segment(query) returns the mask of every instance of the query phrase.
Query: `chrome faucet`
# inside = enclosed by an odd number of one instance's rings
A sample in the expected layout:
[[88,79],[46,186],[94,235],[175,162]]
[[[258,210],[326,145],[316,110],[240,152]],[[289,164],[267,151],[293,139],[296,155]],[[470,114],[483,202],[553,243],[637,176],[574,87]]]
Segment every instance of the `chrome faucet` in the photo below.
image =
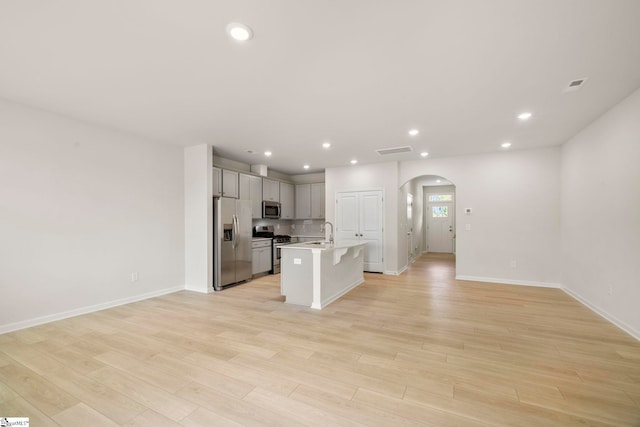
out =
[[330,227],[329,240],[330,245],[332,246],[334,245],[333,232],[333,225],[332,223],[327,221],[328,222],[324,222],[321,226],[321,232],[325,233],[325,226],[327,223]]

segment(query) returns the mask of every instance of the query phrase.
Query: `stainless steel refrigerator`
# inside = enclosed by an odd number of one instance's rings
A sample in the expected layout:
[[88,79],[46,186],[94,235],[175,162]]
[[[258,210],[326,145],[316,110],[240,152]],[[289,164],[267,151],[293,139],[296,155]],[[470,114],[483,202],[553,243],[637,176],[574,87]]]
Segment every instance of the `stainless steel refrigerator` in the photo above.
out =
[[252,209],[250,201],[221,197],[213,199],[214,249],[214,290],[220,290],[224,287],[251,279],[252,275]]

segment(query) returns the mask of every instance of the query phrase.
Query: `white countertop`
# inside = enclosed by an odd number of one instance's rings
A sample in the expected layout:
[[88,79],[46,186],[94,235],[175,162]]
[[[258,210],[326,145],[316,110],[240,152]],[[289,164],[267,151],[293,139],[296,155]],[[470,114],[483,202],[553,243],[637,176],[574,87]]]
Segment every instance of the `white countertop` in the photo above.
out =
[[327,241],[319,240],[320,241],[298,243],[286,245],[281,247],[281,249],[309,249],[330,250],[346,248],[355,247],[361,245],[365,245],[366,242],[357,243],[335,244],[335,242],[333,246]]

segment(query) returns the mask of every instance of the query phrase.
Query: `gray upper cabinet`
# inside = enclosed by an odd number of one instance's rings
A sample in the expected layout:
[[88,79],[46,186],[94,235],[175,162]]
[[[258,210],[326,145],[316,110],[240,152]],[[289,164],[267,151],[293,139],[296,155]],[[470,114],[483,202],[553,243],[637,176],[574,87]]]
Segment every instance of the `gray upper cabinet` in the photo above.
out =
[[311,219],[311,189],[310,184],[297,184],[295,187],[295,215],[296,219]]
[[258,219],[262,218],[262,178],[256,176],[240,173],[239,176],[239,198],[245,200],[250,200],[252,208],[252,219]]
[[295,187],[295,207],[296,205],[295,215],[296,219],[321,219],[325,218],[325,183],[315,183],[313,184],[297,184]]
[[271,179],[263,178],[263,200],[279,202],[280,200],[280,194],[279,196],[280,189],[279,182]]
[[212,178],[213,196],[216,197],[220,197],[222,194],[222,170],[219,168],[213,167],[212,170]]
[[237,198],[239,197],[239,193],[238,172],[222,169],[222,197]]
[[281,214],[281,219],[294,219],[294,186],[288,183],[280,182],[280,192]]
[[311,194],[311,219],[325,219],[325,183],[313,183],[310,190]]

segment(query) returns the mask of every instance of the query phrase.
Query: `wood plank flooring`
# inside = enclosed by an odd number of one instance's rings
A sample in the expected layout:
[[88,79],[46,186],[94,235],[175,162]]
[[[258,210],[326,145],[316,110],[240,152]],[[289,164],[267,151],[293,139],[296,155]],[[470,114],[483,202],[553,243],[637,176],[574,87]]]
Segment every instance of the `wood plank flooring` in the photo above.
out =
[[423,255],[400,277],[366,274],[366,282],[322,311],[283,304],[277,276],[267,276],[216,294],[204,295],[185,291],[6,334],[0,336],[0,416],[28,416],[33,426],[195,426],[332,425],[411,426],[585,426],[640,426],[640,343],[557,289],[514,286],[454,280],[454,259],[450,255]]

